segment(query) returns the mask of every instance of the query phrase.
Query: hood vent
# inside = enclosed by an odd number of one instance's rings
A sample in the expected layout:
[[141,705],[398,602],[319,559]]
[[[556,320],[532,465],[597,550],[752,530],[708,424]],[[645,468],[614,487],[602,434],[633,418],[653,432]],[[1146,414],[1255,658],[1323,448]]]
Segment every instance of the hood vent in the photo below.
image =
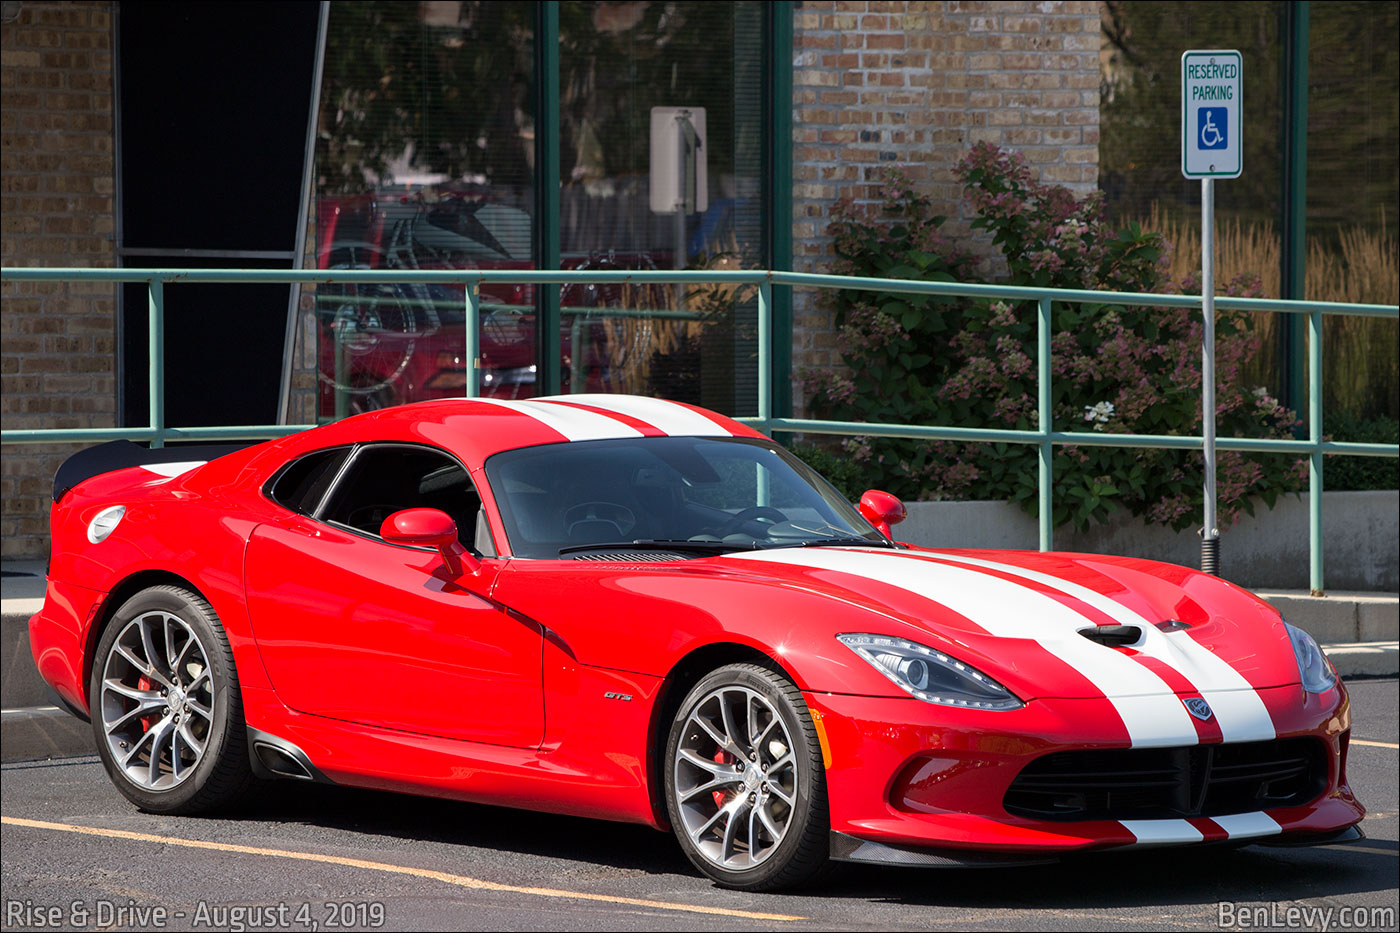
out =
[[592,554],[584,553],[573,556],[574,560],[602,562],[665,562],[686,560],[688,556],[673,552],[642,551],[630,552],[620,552],[596,553]]
[[1142,630],[1136,625],[1112,625],[1110,626],[1096,626],[1079,630],[1080,635],[1099,644],[1111,647],[1134,645],[1143,638]]

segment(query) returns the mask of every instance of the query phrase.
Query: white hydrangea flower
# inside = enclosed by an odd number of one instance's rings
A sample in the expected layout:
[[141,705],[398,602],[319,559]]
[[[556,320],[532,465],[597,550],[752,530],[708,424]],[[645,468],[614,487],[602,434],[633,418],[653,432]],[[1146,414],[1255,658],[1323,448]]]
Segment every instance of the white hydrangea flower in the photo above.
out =
[[1115,406],[1111,402],[1103,401],[1091,406],[1085,406],[1084,420],[1093,423],[1093,430],[1100,431],[1112,418],[1115,412]]

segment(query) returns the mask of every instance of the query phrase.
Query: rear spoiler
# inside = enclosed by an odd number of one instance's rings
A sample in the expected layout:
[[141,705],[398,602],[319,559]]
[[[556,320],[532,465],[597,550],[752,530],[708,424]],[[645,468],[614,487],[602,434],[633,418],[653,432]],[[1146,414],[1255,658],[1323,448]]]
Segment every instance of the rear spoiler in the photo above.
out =
[[159,448],[147,448],[126,440],[117,440],[94,446],[71,456],[61,464],[55,474],[52,500],[56,503],[70,490],[89,478],[102,474],[132,467],[197,461],[202,463],[251,446],[253,442],[233,444],[184,446]]

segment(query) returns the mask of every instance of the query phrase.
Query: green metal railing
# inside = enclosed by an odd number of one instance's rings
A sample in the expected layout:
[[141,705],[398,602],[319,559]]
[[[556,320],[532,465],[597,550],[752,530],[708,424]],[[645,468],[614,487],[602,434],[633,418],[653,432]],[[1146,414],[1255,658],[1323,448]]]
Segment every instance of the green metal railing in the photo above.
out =
[[[144,283],[148,285],[150,421],[147,427],[14,430],[0,431],[0,444],[102,441],[124,439],[162,445],[169,440],[264,439],[305,430],[313,425],[253,425],[187,428],[166,425],[164,401],[164,290],[167,283],[385,284],[454,285],[465,287],[464,352],[469,365],[468,396],[479,392],[474,366],[479,356],[480,287],[496,283],[541,285],[586,284],[728,284],[757,286],[758,338],[758,417],[740,419],[769,434],[775,431],[1035,445],[1039,454],[1038,497],[1039,548],[1049,550],[1053,541],[1053,450],[1056,445],[1073,445],[1202,450],[1201,436],[1122,434],[1054,431],[1051,408],[1051,309],[1053,302],[1107,304],[1200,309],[1201,296],[1046,289],[1000,285],[923,282],[773,271],[397,270],[247,270],[4,268],[0,280],[20,282],[61,281]],[[1019,430],[825,421],[774,416],[774,399],[773,287],[784,288],[846,289],[1037,303],[1037,430]],[[1393,306],[1220,297],[1214,302],[1219,309],[1306,315],[1308,342],[1308,437],[1287,439],[1222,437],[1216,441],[1220,450],[1308,455],[1309,459],[1310,586],[1315,594],[1323,590],[1322,517],[1323,457],[1327,454],[1400,457],[1400,445],[1323,441],[1322,406],[1322,319],[1329,314],[1400,319],[1400,308]],[[557,353],[545,366],[561,366]]]

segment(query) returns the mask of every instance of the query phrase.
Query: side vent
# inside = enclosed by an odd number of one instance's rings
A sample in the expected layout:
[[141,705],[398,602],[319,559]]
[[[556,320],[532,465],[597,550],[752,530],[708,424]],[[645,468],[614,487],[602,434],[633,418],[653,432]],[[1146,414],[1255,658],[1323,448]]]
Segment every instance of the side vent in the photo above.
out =
[[284,778],[330,783],[334,783],[319,770],[302,749],[287,740],[248,726],[250,763],[255,776],[263,779]]
[[253,747],[262,765],[276,776],[308,780],[314,780],[313,776],[303,764],[285,750],[263,742],[256,742]]

